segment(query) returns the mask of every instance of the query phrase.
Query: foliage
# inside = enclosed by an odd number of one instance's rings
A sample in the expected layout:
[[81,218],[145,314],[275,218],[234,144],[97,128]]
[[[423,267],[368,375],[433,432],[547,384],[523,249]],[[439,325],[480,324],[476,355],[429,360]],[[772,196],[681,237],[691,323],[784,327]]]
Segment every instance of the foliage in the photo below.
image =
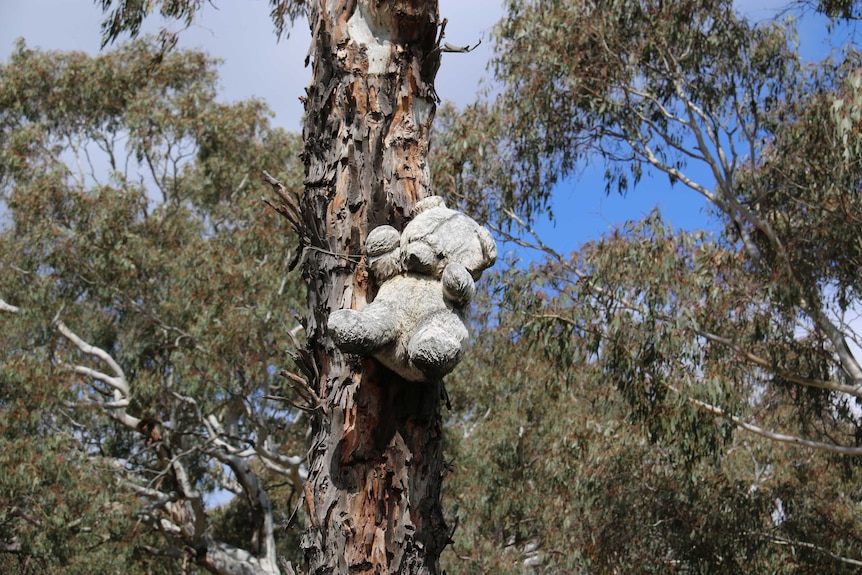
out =
[[[155,2],[140,2],[140,0],[93,0],[106,15],[101,26],[103,47],[126,35],[134,39],[139,35],[144,21],[156,11],[164,23],[177,21],[186,29],[193,24],[200,10],[208,4],[213,4],[212,0],[159,0]],[[269,0],[270,14],[277,37],[287,36],[291,25],[304,9],[304,2],[300,0]],[[160,28],[158,35],[159,50],[155,53],[153,62],[158,62],[175,47],[178,40],[178,33],[165,24]]]
[[[852,48],[813,66],[801,62],[792,21],[749,23],[728,0],[611,0],[603,3],[511,0],[498,32],[495,99],[440,113],[434,146],[434,187],[543,255],[531,267],[515,263],[492,280],[491,317],[476,318],[478,335],[469,358],[447,383],[453,408],[449,428],[448,524],[457,526],[445,563],[450,573],[741,573],[850,573],[862,565],[859,496],[861,370],[858,363],[859,254],[860,57]],[[170,53],[171,33],[163,31],[160,46],[140,42],[96,58],[19,49],[0,71],[0,191],[8,210],[0,239],[0,440],[1,468],[16,470],[0,478],[0,571],[62,573],[115,569],[152,573],[215,567],[211,555],[227,551],[258,572],[275,572],[267,545],[278,539],[278,555],[291,557],[297,542],[286,531],[301,476],[303,411],[269,398],[282,392],[275,375],[300,297],[287,275],[297,239],[260,205],[259,171],[271,168],[293,189],[298,188],[297,139],[267,126],[265,107],[257,101],[226,105],[216,100],[214,64],[199,53]],[[554,207],[554,187],[587,162],[604,162],[608,192],[627,193],[651,175],[711,200],[720,234],[676,232],[655,213],[565,257],[531,236],[530,223]],[[157,9],[167,18],[189,23],[203,2],[105,2],[105,41],[139,30],[143,18]],[[816,2],[817,9],[838,20],[856,18],[857,2]],[[297,14],[301,3],[272,3],[277,28]],[[243,495],[216,510],[204,498],[223,487]]]
[[175,572],[183,561],[206,567],[221,547],[206,532],[218,518],[209,501],[232,490],[254,508],[247,531],[232,540],[262,558],[267,536],[282,536],[293,507],[287,497],[272,508],[266,498],[266,487],[299,479],[303,432],[302,413],[288,403],[266,399],[280,393],[276,365],[285,361],[285,333],[296,328],[293,310],[301,303],[299,286],[286,275],[296,240],[285,224],[262,204],[261,170],[272,170],[293,190],[298,186],[298,138],[268,125],[268,111],[260,101],[223,104],[216,99],[216,63],[200,52],[172,52],[154,65],[159,48],[150,41],[138,41],[97,56],[31,50],[22,41],[0,72],[0,193],[5,206],[0,239],[0,294],[2,298],[0,360],[0,439],[4,473],[0,482],[0,558],[15,572],[77,573],[110,562],[132,572]]
[[840,21],[844,21],[859,20],[862,16],[862,4],[856,0],[798,0],[795,2],[803,7],[811,7],[817,12],[825,15],[830,18],[833,22]]
[[[465,364],[448,384],[454,410],[450,423],[449,448],[452,470],[446,482],[451,522],[458,525],[445,568],[452,573],[611,573],[615,572],[668,573],[853,572],[857,568],[840,560],[855,557],[859,536],[859,515],[854,497],[859,465],[847,457],[789,449],[756,435],[733,433],[733,423],[702,409],[697,402],[721,405],[741,418],[789,426],[813,398],[796,396],[799,406],[784,399],[787,389],[770,389],[726,345],[703,338],[697,331],[737,326],[773,346],[782,328],[792,340],[793,326],[769,326],[766,297],[744,281],[738,254],[703,234],[677,233],[667,228],[657,213],[567,257],[558,255],[525,271],[516,267],[501,271],[492,290],[499,298],[499,313],[487,321],[470,354],[479,361]],[[856,427],[821,410],[817,427],[834,439]],[[690,312],[680,317],[670,314],[677,308]]]
[[[729,0],[572,2],[512,0],[498,30],[492,97],[459,112],[446,111],[434,152],[438,185],[449,186],[462,204],[482,210],[517,244],[538,249],[542,263],[508,269],[496,290],[501,312],[480,348],[492,377],[475,365],[469,377],[491,383],[486,395],[468,395],[455,417],[465,436],[454,478],[464,543],[456,542],[452,570],[506,572],[844,572],[859,568],[858,542],[862,529],[854,484],[859,478],[861,373],[858,360],[859,178],[859,57],[853,46],[820,63],[806,65],[796,50],[794,20],[751,23],[737,13]],[[666,179],[678,193],[697,193],[710,201],[720,236],[673,232],[655,213],[565,257],[542,243],[529,226],[544,212],[552,212],[555,185],[596,161],[605,164],[607,192],[629,193],[648,177]],[[583,443],[568,458],[557,450],[573,435]],[[613,442],[593,429],[612,421]],[[602,480],[584,484],[588,471],[598,469]],[[568,486],[553,492],[554,479]]]

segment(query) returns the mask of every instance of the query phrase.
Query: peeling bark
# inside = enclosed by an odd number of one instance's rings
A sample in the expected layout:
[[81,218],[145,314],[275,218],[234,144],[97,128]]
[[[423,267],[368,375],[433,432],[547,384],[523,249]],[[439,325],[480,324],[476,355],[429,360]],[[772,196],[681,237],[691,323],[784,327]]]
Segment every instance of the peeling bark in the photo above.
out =
[[308,314],[306,328],[317,371],[317,393],[324,400],[315,427],[304,503],[308,527],[302,542],[310,573],[438,573],[438,558],[448,539],[440,504],[442,457],[441,383],[421,384],[407,382],[370,359],[360,361],[337,350],[325,329],[330,312],[343,308],[363,309],[371,300],[376,286],[370,284],[362,255],[368,231],[385,223],[402,230],[414,202],[430,194],[427,158],[429,129],[437,105],[433,82],[439,63],[437,1],[314,0],[308,9],[312,33],[313,80],[307,91],[304,128],[306,180],[301,213],[307,241],[302,269],[308,285]]

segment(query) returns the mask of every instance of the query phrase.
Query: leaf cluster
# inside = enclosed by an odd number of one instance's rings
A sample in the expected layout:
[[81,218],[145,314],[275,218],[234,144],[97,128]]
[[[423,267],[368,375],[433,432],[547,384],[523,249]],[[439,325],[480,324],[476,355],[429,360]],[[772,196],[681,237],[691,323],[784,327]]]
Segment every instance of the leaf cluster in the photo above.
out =
[[[185,30],[199,18],[199,12],[209,6],[217,8],[213,0],[159,0],[155,2],[143,2],[139,0],[94,0],[106,16],[101,25],[103,48],[125,36],[137,38],[145,21],[156,12],[163,22],[179,22]],[[270,14],[277,37],[287,36],[290,27],[298,16],[303,13],[306,3],[302,0],[269,0]],[[160,28],[158,35],[159,50],[153,62],[158,63],[171,50],[177,45],[178,33],[165,25]]]

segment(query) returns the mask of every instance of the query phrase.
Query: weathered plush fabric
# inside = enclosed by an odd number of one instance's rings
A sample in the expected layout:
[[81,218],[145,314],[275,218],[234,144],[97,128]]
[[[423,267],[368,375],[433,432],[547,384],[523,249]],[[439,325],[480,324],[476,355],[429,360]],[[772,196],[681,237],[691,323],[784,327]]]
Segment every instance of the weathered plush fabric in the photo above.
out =
[[489,231],[465,214],[446,208],[441,197],[432,196],[417,203],[412,219],[401,233],[389,226],[380,226],[367,235],[366,250],[370,271],[381,285],[375,300],[363,310],[338,310],[330,315],[328,326],[336,345],[345,352],[373,357],[406,379],[417,381],[437,380],[449,373],[460,360],[469,334],[466,323],[467,309],[475,293],[475,282],[496,260],[496,245]]

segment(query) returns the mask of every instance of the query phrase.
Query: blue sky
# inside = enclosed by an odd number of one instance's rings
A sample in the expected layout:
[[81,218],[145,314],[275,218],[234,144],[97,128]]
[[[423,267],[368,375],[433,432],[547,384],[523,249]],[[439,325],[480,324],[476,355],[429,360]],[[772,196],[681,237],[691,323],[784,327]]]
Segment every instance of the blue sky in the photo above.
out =
[[[216,9],[207,7],[198,23],[181,34],[181,45],[203,49],[225,61],[221,68],[222,100],[233,101],[256,96],[266,101],[276,115],[274,123],[291,130],[299,130],[302,110],[299,98],[310,79],[310,72],[303,64],[310,40],[306,22],[298,21],[289,38],[277,42],[273,33],[266,0],[222,0]],[[689,229],[710,226],[701,197],[680,186],[670,188],[664,175],[646,179],[625,198],[604,194],[603,165],[586,166],[578,178],[572,178],[558,186],[554,203],[557,225],[543,222],[537,227],[547,243],[562,252],[570,251],[585,241],[596,238],[627,220],[640,218],[656,206],[675,227]],[[23,37],[29,46],[45,49],[99,51],[101,13],[92,0],[0,0],[0,59],[6,60],[17,37]],[[440,15],[449,20],[446,30],[446,41],[456,45],[483,43],[478,49],[468,54],[445,54],[437,80],[437,90],[441,98],[462,106],[472,101],[483,78],[491,51],[490,30],[503,13],[502,0],[440,0]],[[825,28],[822,21],[806,19],[800,29],[801,45],[808,54],[821,55],[829,50],[823,43]],[[773,17],[786,0],[737,1],[738,8],[751,18],[758,20]]]

